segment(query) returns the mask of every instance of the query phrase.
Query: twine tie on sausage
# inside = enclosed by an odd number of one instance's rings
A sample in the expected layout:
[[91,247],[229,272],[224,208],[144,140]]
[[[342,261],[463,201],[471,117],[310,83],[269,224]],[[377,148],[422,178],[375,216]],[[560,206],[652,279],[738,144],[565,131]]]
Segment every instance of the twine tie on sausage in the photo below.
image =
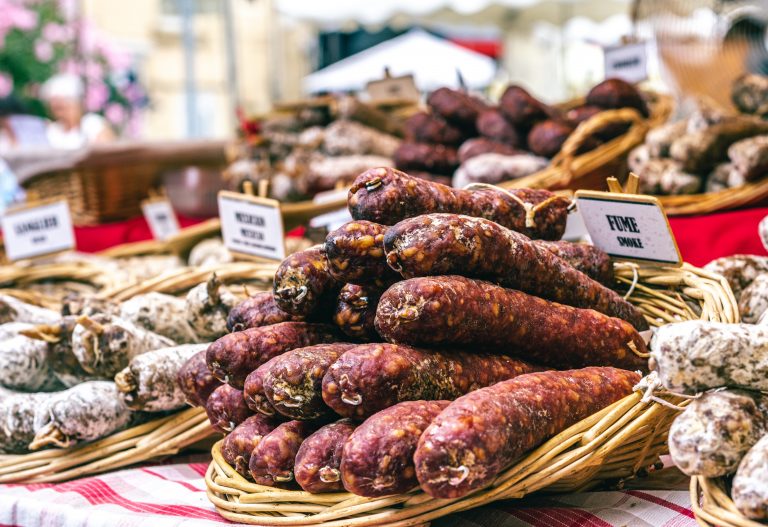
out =
[[341,397],[340,397],[343,402],[350,405],[357,406],[362,403],[362,397],[359,393],[351,397],[346,394],[347,393],[342,393]]
[[461,484],[468,477],[470,472],[469,468],[464,465],[461,465],[457,467],[452,467],[447,470],[451,473],[448,481],[450,485],[456,486]]
[[383,183],[381,179],[382,178],[375,178],[371,180],[366,182],[365,181],[364,187],[365,186],[366,191],[371,192],[381,187]]
[[631,295],[634,291],[639,281],[639,275],[637,266],[632,266],[633,275],[633,279],[627,292],[623,297],[627,301]]
[[288,408],[295,408],[300,407],[303,403],[305,399],[302,395],[292,395],[286,400],[282,401],[282,405]]
[[638,384],[634,386],[634,390],[644,392],[641,401],[647,403],[654,402],[666,407],[682,412],[685,408],[672,403],[654,394],[667,393],[685,399],[698,399],[702,394],[693,395],[695,396],[673,392],[663,387],[656,371],[652,371],[650,374],[642,378]]
[[525,228],[532,228],[536,227],[535,217],[536,213],[551,202],[559,198],[559,196],[552,196],[536,205],[526,202],[508,190],[497,186],[485,183],[471,183],[462,188],[465,190],[493,190],[503,193],[518,203],[525,210]]
[[294,477],[292,472],[288,474],[290,475],[284,476],[274,476],[273,479],[277,482],[288,482],[293,481]]
[[325,483],[334,483],[340,481],[340,471],[337,469],[325,466],[318,471],[320,480]]
[[628,340],[627,345],[634,354],[640,357],[645,359],[650,357],[650,353],[640,352],[637,348],[637,347],[633,341],[629,341]]

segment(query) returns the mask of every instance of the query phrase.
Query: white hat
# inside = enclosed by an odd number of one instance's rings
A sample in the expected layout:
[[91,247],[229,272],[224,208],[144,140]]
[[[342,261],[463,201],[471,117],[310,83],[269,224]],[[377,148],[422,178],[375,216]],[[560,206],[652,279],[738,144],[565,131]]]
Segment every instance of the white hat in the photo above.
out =
[[48,100],[54,97],[58,97],[81,100],[84,94],[84,86],[80,77],[73,74],[66,73],[64,74],[57,74],[46,81],[41,88],[41,96],[44,100]]

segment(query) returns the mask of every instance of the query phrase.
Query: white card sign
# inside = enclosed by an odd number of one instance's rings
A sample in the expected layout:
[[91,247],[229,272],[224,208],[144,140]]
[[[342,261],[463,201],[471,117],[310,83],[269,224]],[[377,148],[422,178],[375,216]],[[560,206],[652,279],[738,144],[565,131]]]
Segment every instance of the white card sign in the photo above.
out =
[[2,229],[6,254],[9,260],[13,261],[55,253],[75,248],[75,240],[70,211],[66,200],[60,200],[6,211],[2,218]]
[[651,264],[681,266],[683,262],[664,210],[657,198],[649,196],[588,191],[581,190],[576,192],[576,200],[577,206],[593,244],[607,253],[613,258],[636,261]]
[[632,43],[613,46],[604,47],[604,60],[605,78],[620,78],[628,82],[633,83],[640,82],[647,79],[648,75],[647,70],[647,51],[645,42],[636,42]]
[[151,230],[154,239],[161,241],[165,240],[178,233],[180,229],[179,224],[171,204],[167,199],[153,199],[142,202],[141,206],[143,214]]
[[286,256],[283,224],[279,201],[255,196],[227,191],[220,191],[218,195],[219,216],[221,221],[222,237],[227,248],[232,252],[244,255],[275,260],[283,260]]
[[325,227],[330,231],[337,228],[353,219],[346,205],[346,201],[348,193],[348,189],[344,188],[317,193],[313,198],[313,203],[319,205],[339,201],[345,202],[338,210],[318,215],[310,220],[310,226],[314,228]]

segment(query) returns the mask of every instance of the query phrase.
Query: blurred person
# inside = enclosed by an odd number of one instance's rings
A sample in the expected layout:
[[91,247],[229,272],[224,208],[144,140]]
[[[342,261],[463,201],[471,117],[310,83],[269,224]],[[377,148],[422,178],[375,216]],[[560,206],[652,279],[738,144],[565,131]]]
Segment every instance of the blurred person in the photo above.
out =
[[53,122],[49,124],[47,131],[47,137],[51,147],[63,149],[76,149],[92,144],[114,141],[116,138],[113,130],[102,116],[94,113],[85,113],[83,108],[84,84],[78,76],[71,74],[59,74],[46,81],[42,88],[42,97],[48,105]]
[[17,148],[47,146],[47,120],[34,115],[30,115],[23,103],[12,95],[0,99],[0,156]]

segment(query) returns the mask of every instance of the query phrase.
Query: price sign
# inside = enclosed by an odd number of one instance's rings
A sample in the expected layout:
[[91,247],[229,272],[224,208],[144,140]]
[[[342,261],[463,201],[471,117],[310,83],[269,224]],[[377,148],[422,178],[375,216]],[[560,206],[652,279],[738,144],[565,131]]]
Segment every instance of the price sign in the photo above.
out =
[[165,240],[178,233],[180,229],[178,222],[170,201],[161,198],[146,200],[141,204],[142,211],[145,218],[155,239],[161,241]]
[[577,206],[593,244],[615,258],[653,264],[679,266],[683,263],[676,241],[663,208],[657,198],[643,195],[623,194],[579,190],[575,193]]
[[279,201],[272,199],[264,198],[227,191],[220,191],[218,195],[219,214],[221,222],[222,236],[226,246],[231,252],[247,256],[279,260],[285,259],[286,254],[284,236],[284,229]]
[[643,81],[648,78],[647,69],[647,51],[645,42],[636,42],[632,43],[606,47],[604,47],[604,56],[605,78],[619,78],[632,83]]
[[75,248],[75,240],[70,211],[66,199],[52,202],[32,204],[6,211],[1,220],[6,254],[9,260],[13,261],[65,251]]

